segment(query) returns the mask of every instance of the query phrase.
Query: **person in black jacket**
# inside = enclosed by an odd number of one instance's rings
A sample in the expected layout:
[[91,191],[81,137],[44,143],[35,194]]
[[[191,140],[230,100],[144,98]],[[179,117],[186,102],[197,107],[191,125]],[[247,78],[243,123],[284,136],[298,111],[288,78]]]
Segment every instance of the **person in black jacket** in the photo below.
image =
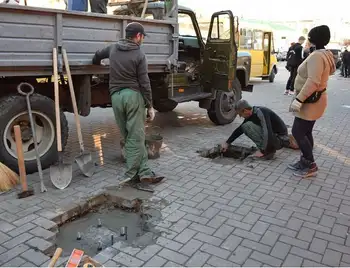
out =
[[342,56],[342,62],[344,66],[344,70],[343,75],[346,79],[347,76],[348,78],[350,74],[349,75],[350,63],[350,52],[346,49],[345,49]]
[[107,8],[108,0],[90,0],[90,8],[92,13],[98,13],[107,14]]
[[305,41],[306,40],[304,36],[300,36],[302,37],[299,37],[298,42],[291,46],[288,51],[287,56],[287,68],[290,72],[290,76],[287,82],[286,86],[285,95],[294,95],[294,81],[297,74],[297,70],[303,59],[303,49],[302,45]]
[[249,137],[256,145],[260,151],[256,156],[266,159],[273,159],[275,152],[283,147],[296,149],[298,148],[294,139],[291,135],[288,135],[288,131],[286,126],[282,119],[274,112],[267,107],[257,106],[252,106],[245,100],[241,100],[236,103],[235,109],[237,113],[244,118],[244,122],[237,128],[233,132],[227,140],[222,146],[222,150],[226,151],[228,147],[232,142],[243,134]]

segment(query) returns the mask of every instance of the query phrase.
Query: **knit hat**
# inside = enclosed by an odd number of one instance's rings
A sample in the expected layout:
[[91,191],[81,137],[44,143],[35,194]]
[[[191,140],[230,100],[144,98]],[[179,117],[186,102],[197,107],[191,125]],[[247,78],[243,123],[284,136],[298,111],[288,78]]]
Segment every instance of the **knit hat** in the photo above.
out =
[[318,26],[311,29],[308,35],[308,38],[309,42],[313,44],[317,47],[323,47],[327,45],[329,43],[330,39],[331,36],[329,27],[326,25],[320,25],[322,26]]

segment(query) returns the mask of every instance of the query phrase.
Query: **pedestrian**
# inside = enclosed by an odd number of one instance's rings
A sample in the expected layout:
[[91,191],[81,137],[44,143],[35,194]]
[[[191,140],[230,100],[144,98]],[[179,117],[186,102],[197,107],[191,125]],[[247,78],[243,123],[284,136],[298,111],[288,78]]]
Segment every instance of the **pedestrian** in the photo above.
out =
[[346,78],[349,77],[350,73],[349,74],[350,68],[350,53],[347,49],[346,47],[345,49],[342,56],[342,62],[344,66],[343,76]]
[[67,7],[68,10],[73,11],[80,11],[87,12],[88,10],[88,0],[68,0]]
[[291,135],[288,135],[288,131],[286,126],[282,119],[274,112],[267,107],[257,106],[252,106],[245,100],[240,100],[236,103],[235,108],[236,112],[244,119],[243,123],[237,128],[233,132],[226,142],[222,144],[222,150],[226,151],[231,143],[243,134],[247,136],[255,143],[259,150],[255,156],[261,158],[269,160],[273,158],[276,151],[283,147],[297,149],[297,145],[294,139]]
[[117,124],[120,130],[121,138],[125,143],[125,148],[126,168],[125,179],[139,180],[146,183],[158,183],[165,178],[154,174],[148,165],[148,154],[145,145],[145,128],[146,114],[149,121],[153,120],[155,116],[155,112],[152,103],[152,93],[148,71],[148,67],[145,55],[140,48],[146,34],[142,25],[137,22],[131,22],[125,27],[126,39],[122,39],[116,43],[96,52],[93,60],[93,64],[100,64],[101,60],[109,58],[110,65],[109,84],[109,89],[114,113]]
[[107,8],[108,0],[90,0],[90,9],[92,13],[98,13],[107,14]]
[[321,118],[327,106],[327,95],[326,90],[329,76],[335,72],[336,68],[334,58],[332,53],[324,48],[330,42],[330,31],[329,27],[325,25],[321,25],[311,29],[309,33],[308,38],[311,44],[315,45],[315,51],[299,66],[294,86],[295,86],[296,94],[290,106],[290,111],[294,113],[295,117],[292,129],[292,133],[301,151],[301,156],[299,161],[287,166],[294,171],[294,175],[305,178],[306,177],[316,176],[318,170],[313,153],[314,141],[312,132],[316,121]]
[[294,95],[294,84],[295,78],[297,74],[297,70],[303,59],[303,48],[302,46],[305,41],[306,40],[304,36],[300,36],[297,42],[289,48],[287,55],[287,64],[290,75],[286,85],[285,95]]

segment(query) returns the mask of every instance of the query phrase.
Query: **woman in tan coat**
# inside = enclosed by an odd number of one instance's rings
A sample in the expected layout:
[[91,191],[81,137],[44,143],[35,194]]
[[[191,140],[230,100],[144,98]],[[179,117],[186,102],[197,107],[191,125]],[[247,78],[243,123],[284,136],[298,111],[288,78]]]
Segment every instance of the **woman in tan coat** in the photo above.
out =
[[292,133],[299,146],[301,153],[301,158],[297,163],[287,166],[295,171],[294,175],[304,177],[316,176],[318,168],[315,162],[313,154],[313,148],[314,144],[312,132],[315,122],[323,115],[327,106],[327,94],[326,90],[329,77],[336,69],[334,59],[332,53],[324,48],[330,42],[330,31],[327,25],[321,25],[310,30],[308,38],[309,42],[315,46],[315,51],[312,52],[298,68],[297,75],[294,85],[295,91],[295,97],[290,107],[290,111],[295,113],[295,117],[292,129]]

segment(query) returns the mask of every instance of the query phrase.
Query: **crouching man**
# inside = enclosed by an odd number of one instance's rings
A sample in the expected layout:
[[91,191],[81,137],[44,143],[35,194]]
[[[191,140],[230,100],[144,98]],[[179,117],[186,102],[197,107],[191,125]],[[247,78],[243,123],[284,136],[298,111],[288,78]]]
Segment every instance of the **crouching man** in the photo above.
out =
[[241,100],[236,103],[235,108],[236,111],[239,116],[244,118],[244,122],[237,128],[233,132],[226,142],[222,146],[222,150],[226,151],[231,143],[243,134],[249,137],[256,145],[259,150],[254,156],[268,160],[273,158],[276,151],[284,147],[295,149],[299,149],[294,139],[291,135],[288,135],[288,131],[286,126],[282,119],[274,112],[268,108],[259,106],[252,106],[245,100]]

